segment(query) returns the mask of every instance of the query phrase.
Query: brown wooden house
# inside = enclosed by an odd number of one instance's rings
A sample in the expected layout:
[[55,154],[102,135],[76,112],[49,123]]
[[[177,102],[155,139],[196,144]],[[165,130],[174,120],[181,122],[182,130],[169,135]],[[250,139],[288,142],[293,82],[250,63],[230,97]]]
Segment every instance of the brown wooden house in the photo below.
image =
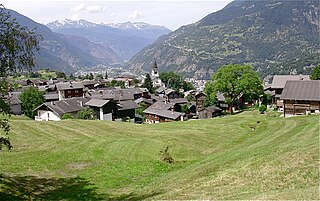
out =
[[291,81],[291,80],[286,82],[285,86],[281,95],[280,99],[283,100],[283,108],[284,116],[289,115],[298,115],[312,113],[320,113],[320,80],[305,81],[299,80],[301,81]]
[[83,97],[84,93],[84,86],[82,82],[68,82],[64,83],[57,83],[56,85],[59,96],[59,100],[63,100],[68,98],[77,97]]

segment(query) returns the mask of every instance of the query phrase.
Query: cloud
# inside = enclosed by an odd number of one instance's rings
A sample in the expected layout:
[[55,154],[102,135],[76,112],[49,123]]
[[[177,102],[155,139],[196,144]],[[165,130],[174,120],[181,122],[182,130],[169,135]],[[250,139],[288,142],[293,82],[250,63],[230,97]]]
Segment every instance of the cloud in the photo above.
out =
[[100,13],[104,12],[106,8],[103,6],[98,5],[96,6],[88,6],[84,9],[88,12],[91,13]]
[[131,14],[127,16],[129,17],[127,18],[134,19],[139,19],[143,17],[143,14],[140,12],[136,10]]
[[70,9],[73,11],[78,12],[85,9],[85,4],[80,4],[76,6]]
[[89,13],[100,13],[105,11],[106,7],[99,5],[87,6],[84,4],[80,4],[72,8],[71,9],[71,10],[76,12],[85,11]]

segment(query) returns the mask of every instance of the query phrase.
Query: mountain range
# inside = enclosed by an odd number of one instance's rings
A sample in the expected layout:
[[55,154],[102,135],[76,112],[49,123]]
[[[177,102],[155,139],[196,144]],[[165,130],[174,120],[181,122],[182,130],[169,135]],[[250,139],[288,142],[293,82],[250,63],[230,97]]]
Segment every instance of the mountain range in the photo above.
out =
[[181,73],[188,77],[203,78],[207,79],[222,66],[230,63],[247,64],[252,65],[257,72],[263,77],[268,75],[279,74],[293,74],[302,73],[307,74],[311,72],[314,66],[320,63],[319,34],[320,27],[319,16],[320,5],[318,0],[298,0],[294,1],[280,0],[265,1],[235,0],[221,10],[210,14],[194,24],[183,26],[173,32],[161,37],[154,43],[141,50],[128,62],[127,67],[142,73],[150,72],[154,57],[157,61],[160,71],[165,71],[172,70]]
[[9,10],[12,18],[15,18],[19,24],[27,27],[43,37],[40,43],[40,47],[39,54],[36,54],[36,69],[42,69],[46,68],[56,70],[60,70],[69,73],[74,72],[82,68],[88,68],[101,65],[106,66],[117,64],[123,64],[126,59],[128,59],[142,48],[156,40],[158,36],[170,32],[170,30],[164,27],[150,25],[145,23],[133,23],[129,22],[120,24],[100,25],[83,20],[75,21],[70,20],[56,21],[48,24],[48,27],[38,23],[27,17],[22,15],[15,11]]
[[146,46],[154,42],[159,36],[167,34],[172,31],[167,28],[162,26],[151,25],[146,23],[140,22],[129,22],[114,24],[116,23],[108,24],[96,24],[85,20],[81,20],[75,21],[66,19],[68,20],[56,21],[47,24],[46,26],[50,28],[53,32],[64,34],[78,36],[85,38],[90,41],[97,44],[101,45],[107,48],[111,48],[123,61],[129,60],[133,56],[140,50]]

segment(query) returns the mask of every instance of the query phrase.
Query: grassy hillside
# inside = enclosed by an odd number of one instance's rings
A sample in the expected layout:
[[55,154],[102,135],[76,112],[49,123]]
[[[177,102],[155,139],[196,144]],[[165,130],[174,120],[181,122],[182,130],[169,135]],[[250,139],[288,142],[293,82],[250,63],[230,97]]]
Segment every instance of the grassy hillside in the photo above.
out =
[[[296,117],[287,119],[258,114],[254,112],[245,112],[238,115],[215,119],[168,123],[153,125],[136,125],[127,123],[69,120],[58,122],[37,122],[29,120],[12,120],[12,127],[11,138],[15,149],[10,152],[5,150],[0,152],[0,182],[0,200],[15,200],[35,198],[46,200],[111,200],[172,199],[304,199],[320,199],[318,194],[319,186],[319,116]],[[166,146],[170,146],[169,151],[177,163],[167,164],[162,162],[159,152],[164,150]]]

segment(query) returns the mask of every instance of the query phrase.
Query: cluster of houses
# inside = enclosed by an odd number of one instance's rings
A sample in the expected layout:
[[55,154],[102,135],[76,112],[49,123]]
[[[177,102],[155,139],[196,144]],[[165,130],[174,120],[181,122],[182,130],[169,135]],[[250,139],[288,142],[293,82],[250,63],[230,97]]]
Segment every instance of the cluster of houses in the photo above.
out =
[[[182,121],[196,116],[201,119],[210,118],[220,115],[224,111],[232,109],[225,103],[225,99],[222,93],[217,94],[218,106],[205,107],[206,94],[197,90],[192,90],[182,93],[164,86],[160,79],[156,62],[154,62],[152,73],[152,79],[157,88],[155,94],[150,94],[146,88],[106,88],[104,80],[96,81],[91,80],[75,82],[62,79],[44,80],[23,80],[17,81],[22,87],[20,91],[10,92],[10,106],[13,114],[21,115],[21,104],[19,96],[23,90],[31,86],[37,87],[40,90],[45,92],[45,103],[41,104],[35,109],[36,115],[35,120],[42,121],[57,121],[62,119],[65,114],[76,116],[78,112],[85,108],[91,108],[95,113],[95,118],[99,120],[122,121],[154,123],[177,121]],[[272,102],[286,116],[313,113],[320,113],[320,81],[310,79],[308,75],[275,75],[271,85],[265,86],[265,93],[272,94]],[[145,115],[144,121],[141,115],[137,115],[136,111],[143,104],[146,108],[142,111]],[[189,102],[185,97],[192,96],[193,101]],[[130,82],[131,78],[120,78]],[[239,103],[243,102],[242,97],[239,97]]]
[[273,98],[273,102],[279,110],[279,111],[283,112],[284,116],[302,115],[320,113],[320,80],[310,80],[309,75],[275,75],[272,82],[270,86],[265,87],[265,92],[271,94]]

